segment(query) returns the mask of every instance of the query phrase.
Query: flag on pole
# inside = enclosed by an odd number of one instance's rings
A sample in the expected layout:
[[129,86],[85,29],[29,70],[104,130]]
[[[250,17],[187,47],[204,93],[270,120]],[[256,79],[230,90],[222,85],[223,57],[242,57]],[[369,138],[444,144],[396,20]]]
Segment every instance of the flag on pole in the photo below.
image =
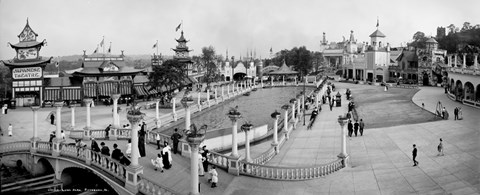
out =
[[98,51],[98,44],[97,47],[94,51],[93,53],[97,53]]
[[377,22],[376,27],[379,27],[379,20],[377,16]]
[[111,41],[110,43],[110,47],[109,45],[108,53],[111,53]]
[[272,46],[270,49],[270,52],[272,52]]
[[103,47],[104,43],[104,38],[103,38],[100,44],[101,47]]
[[155,43],[152,48],[152,49],[157,47],[157,43]]
[[181,22],[176,28],[176,32],[179,30],[182,24]]

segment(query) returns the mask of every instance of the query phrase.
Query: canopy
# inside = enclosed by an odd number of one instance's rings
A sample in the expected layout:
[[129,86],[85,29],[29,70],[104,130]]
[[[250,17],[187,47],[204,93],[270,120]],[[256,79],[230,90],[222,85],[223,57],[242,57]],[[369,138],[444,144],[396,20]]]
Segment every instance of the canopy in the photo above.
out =
[[268,73],[270,75],[287,75],[298,74],[298,72],[296,71],[291,70],[286,64],[284,59],[282,65],[278,70]]

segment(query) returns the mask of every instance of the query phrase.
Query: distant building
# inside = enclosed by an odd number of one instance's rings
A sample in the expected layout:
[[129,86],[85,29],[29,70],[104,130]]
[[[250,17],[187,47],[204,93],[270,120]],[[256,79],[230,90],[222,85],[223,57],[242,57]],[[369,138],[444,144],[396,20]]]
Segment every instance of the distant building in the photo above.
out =
[[176,40],[178,44],[176,47],[171,49],[176,52],[175,53],[174,59],[178,60],[181,63],[185,66],[185,71],[186,69],[187,76],[192,74],[193,68],[193,60],[192,62],[190,55],[189,57],[189,52],[194,50],[190,50],[186,43],[188,42],[184,37],[184,33],[182,29],[180,38]]
[[437,27],[437,31],[436,38],[439,39],[440,39],[446,36],[446,28],[444,27]]
[[224,78],[224,81],[236,81],[246,79],[250,79],[254,80],[258,77],[257,70],[261,67],[263,67],[263,63],[261,60],[257,60],[253,58],[253,56],[245,58],[242,60],[235,61],[235,59],[233,56],[230,61],[227,56],[226,60],[220,71],[221,76]]
[[16,52],[16,56],[11,60],[1,61],[10,69],[12,76],[12,87],[11,85],[12,93],[12,101],[14,101],[16,106],[26,106],[41,105],[45,98],[44,80],[44,74],[45,66],[50,63],[53,57],[49,57],[45,58],[40,56],[41,47],[46,45],[46,40],[39,42],[37,42],[37,38],[38,34],[33,31],[29,25],[28,18],[25,26],[18,36],[19,42],[15,44],[8,43]]
[[418,84],[427,86],[441,84],[447,84],[445,79],[446,75],[446,69],[449,65],[445,64],[445,59],[447,54],[447,50],[438,49],[438,42],[432,37],[426,41],[426,49],[417,49],[416,52],[418,56]]

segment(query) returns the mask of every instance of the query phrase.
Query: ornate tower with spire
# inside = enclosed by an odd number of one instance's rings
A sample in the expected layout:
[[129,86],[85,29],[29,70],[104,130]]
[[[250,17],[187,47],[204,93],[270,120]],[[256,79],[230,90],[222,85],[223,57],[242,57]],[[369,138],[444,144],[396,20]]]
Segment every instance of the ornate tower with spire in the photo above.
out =
[[192,70],[193,61],[191,59],[189,55],[189,52],[194,50],[189,50],[189,49],[186,43],[188,42],[184,37],[184,33],[182,29],[180,38],[176,40],[178,44],[176,47],[171,49],[176,52],[175,53],[174,59],[178,60],[178,61],[186,66],[185,69],[186,67],[187,75],[189,71]]
[[385,82],[388,77],[388,67],[390,64],[390,52],[389,45],[382,42],[386,36],[379,30],[379,20],[377,19],[376,29],[370,36],[371,40],[371,44],[368,48],[366,52],[366,66],[367,64],[365,75],[364,75],[367,81],[376,82]]
[[10,68],[12,76],[12,97],[16,102],[16,106],[25,106],[40,105],[43,100],[43,88],[44,76],[43,72],[46,65],[50,63],[53,57],[46,58],[42,58],[39,53],[42,47],[46,45],[46,39],[38,43],[37,38],[38,34],[33,31],[29,25],[28,18],[26,24],[18,36],[19,42],[15,44],[8,43],[16,51],[16,55],[12,60],[2,61],[6,66]]

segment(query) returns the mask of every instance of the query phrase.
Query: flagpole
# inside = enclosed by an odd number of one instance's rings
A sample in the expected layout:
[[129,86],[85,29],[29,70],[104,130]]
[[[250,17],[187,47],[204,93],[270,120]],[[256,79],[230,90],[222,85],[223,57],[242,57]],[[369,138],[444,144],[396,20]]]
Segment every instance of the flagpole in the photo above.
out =
[[104,36],[103,35],[102,42],[103,54],[105,54],[104,40]]
[[158,39],[156,42],[156,45],[157,57],[159,53],[158,50]]

